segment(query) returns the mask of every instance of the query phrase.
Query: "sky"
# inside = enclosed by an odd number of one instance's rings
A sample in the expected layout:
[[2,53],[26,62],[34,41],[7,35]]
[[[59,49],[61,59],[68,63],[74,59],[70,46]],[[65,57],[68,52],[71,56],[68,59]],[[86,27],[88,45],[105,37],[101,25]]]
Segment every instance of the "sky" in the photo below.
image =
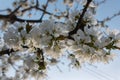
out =
[[[79,69],[70,69],[66,66],[62,65],[58,65],[62,71],[62,72],[60,71],[56,68],[57,66],[52,67],[48,73],[48,80],[120,80],[120,75],[119,77],[120,71],[120,51],[114,50],[116,51],[112,51],[118,55],[114,58],[115,59],[108,64],[97,63],[92,65],[88,64],[83,65],[81,69],[77,70]],[[120,12],[120,0],[107,0],[106,3],[103,4],[97,8],[97,13],[96,18],[100,20],[102,20],[108,16],[108,17],[113,15],[113,14],[118,12],[119,10]],[[107,23],[111,29],[116,29],[120,30],[120,16],[117,17],[108,22]],[[6,4],[12,2],[9,0],[0,0],[3,2],[1,3],[0,4],[0,9],[5,7],[4,6],[5,6],[9,6]],[[3,3],[4,5],[3,7]]]

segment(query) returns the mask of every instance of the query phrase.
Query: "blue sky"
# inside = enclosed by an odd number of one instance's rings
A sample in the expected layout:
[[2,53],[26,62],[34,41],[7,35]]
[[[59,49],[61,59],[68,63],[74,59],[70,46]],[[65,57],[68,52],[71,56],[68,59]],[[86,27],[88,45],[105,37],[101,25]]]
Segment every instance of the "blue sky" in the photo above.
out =
[[[48,80],[120,80],[120,75],[119,77],[120,71],[120,51],[116,51],[118,50],[114,51],[112,51],[119,55],[116,58],[108,64],[97,63],[92,65],[88,65],[88,64],[82,66],[82,68],[80,70],[72,69],[69,70],[69,68],[63,65],[62,68],[60,65],[62,72],[61,72],[55,67],[51,67],[53,68],[49,71],[48,76]],[[112,16],[113,14],[118,12],[119,10],[120,12],[120,0],[107,0],[105,4],[102,4],[102,5],[98,7],[97,12],[97,13],[96,17],[100,20],[101,20],[107,17],[108,16]],[[116,29],[120,30],[120,16],[117,17],[106,23],[109,25],[111,29]],[[0,4],[0,9],[4,9],[5,7],[3,6],[9,7],[8,4],[9,2],[10,4],[11,0],[1,0],[0,2],[3,2],[1,3]]]

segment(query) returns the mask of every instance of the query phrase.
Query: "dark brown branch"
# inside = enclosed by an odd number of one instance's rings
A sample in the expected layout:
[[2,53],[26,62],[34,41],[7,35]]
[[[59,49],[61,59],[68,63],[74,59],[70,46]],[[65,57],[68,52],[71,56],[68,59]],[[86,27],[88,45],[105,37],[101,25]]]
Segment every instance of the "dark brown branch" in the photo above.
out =
[[7,50],[0,51],[0,56],[4,55],[5,54],[11,55],[9,54],[16,51],[12,50],[14,49],[5,49]]
[[[31,22],[31,23],[38,23],[42,21],[40,19],[37,19],[37,20],[32,20],[32,19],[21,19],[21,18],[19,18],[16,15],[12,15],[12,16],[11,15],[2,15],[2,14],[0,14],[0,18],[2,20],[8,21],[11,22],[12,24],[13,22],[18,21],[18,22]],[[78,23],[76,27],[73,31],[70,31],[70,34],[76,33],[79,28],[81,26],[81,22],[84,15],[87,9],[88,6],[92,0],[88,0],[88,1],[84,9],[83,9],[83,13],[81,15],[80,19],[78,20]],[[48,12],[45,9],[42,9],[38,7],[37,8],[35,6],[32,6],[28,8],[21,11],[24,12],[30,10],[34,8],[35,9],[42,11],[44,14],[53,15],[53,16],[58,18],[58,17],[66,17],[64,15],[60,15],[60,16],[56,15],[53,14],[53,13]],[[19,7],[16,10],[13,11],[14,12],[19,9]],[[48,5],[48,1],[46,5]],[[48,0],[49,1],[49,0]]]
[[39,19],[35,20],[30,19],[32,20],[18,18],[16,17],[14,21],[23,22],[36,23],[38,23],[43,22]]
[[[18,21],[18,22],[30,22],[30,23],[40,23],[40,22],[43,22],[40,19],[33,20],[33,19],[22,19],[17,17],[17,16],[14,15],[13,16],[10,16],[10,15],[2,15],[2,14],[0,14],[0,20],[4,20],[12,23]],[[59,17],[59,16],[55,15],[56,17]],[[51,14],[51,15],[53,15]],[[61,16],[60,17],[61,17]]]
[[[12,15],[12,17],[10,13],[10,15],[4,15],[0,14],[0,20],[3,20],[8,21],[12,23],[16,21],[21,22],[27,22],[36,23],[43,22],[39,19],[35,20],[29,19],[30,20],[26,19],[22,19],[17,17],[18,16]],[[44,14],[53,15],[53,16],[58,18],[59,17],[66,17],[62,15],[63,16],[59,15],[61,16],[57,15],[56,15],[52,13],[48,12],[45,10],[38,7],[37,8],[34,6],[32,6],[28,8],[21,11],[23,12],[33,9],[33,8],[44,12]],[[14,12],[19,9],[18,7]]]
[[21,10],[21,12],[25,12],[34,8],[36,8],[36,6],[31,6],[31,7]]
[[2,20],[6,20],[8,17],[8,15],[1,15],[0,13],[0,19]]
[[69,32],[69,36],[70,36],[76,33],[78,29],[84,30],[84,27],[82,22],[83,20],[83,18],[85,14],[85,11],[86,13],[88,6],[89,8],[89,4],[93,1],[91,0],[87,0],[87,2],[83,10],[82,14],[81,14],[76,26],[75,29]]
[[26,19],[22,19],[17,17],[14,15],[15,16],[5,15],[1,15],[0,13],[0,20],[4,20],[12,23],[16,21],[21,22],[26,22],[35,23],[39,23],[42,22],[38,19],[39,20],[31,20],[33,19],[30,20]]

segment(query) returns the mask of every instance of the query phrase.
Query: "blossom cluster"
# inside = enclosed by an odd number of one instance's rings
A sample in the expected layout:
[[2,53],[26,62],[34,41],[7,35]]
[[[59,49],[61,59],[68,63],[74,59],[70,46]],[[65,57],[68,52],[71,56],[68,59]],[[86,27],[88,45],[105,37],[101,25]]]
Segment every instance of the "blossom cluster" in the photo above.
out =
[[[32,24],[25,22],[26,23],[21,23],[15,22],[14,24],[10,24],[6,31],[3,32],[3,36],[0,37],[0,48],[1,52],[6,49],[12,49],[15,51],[9,55],[5,54],[3,56],[0,52],[0,79],[3,80],[19,80],[26,79],[34,77],[37,80],[44,78],[47,76],[47,70],[51,65],[55,65],[59,62],[62,61],[61,58],[64,57],[71,61],[70,62],[69,64],[71,67],[80,68],[83,64],[87,62],[88,63],[102,62],[107,63],[111,60],[112,60],[114,56],[115,55],[111,53],[111,50],[116,49],[120,49],[120,32],[117,30],[110,30],[109,28],[101,27],[101,26],[95,18],[93,14],[94,13],[89,10],[87,11],[84,16],[82,22],[83,25],[84,23],[83,29],[78,29],[76,33],[72,35],[69,35],[69,32],[73,30],[76,26],[81,13],[77,10],[73,11],[69,14],[67,20],[66,18],[64,22],[58,22],[52,19],[43,21],[39,24]],[[16,74],[12,77],[7,75],[7,71],[8,73],[10,67],[13,69]],[[64,0],[65,4],[69,4],[70,7],[73,4],[74,0],[69,0],[71,1]],[[90,7],[95,7],[95,5],[91,4],[90,3]],[[53,2],[57,0],[49,0]],[[82,3],[85,4],[86,2]],[[71,38],[68,37],[70,36]]]
[[[108,29],[105,29],[98,26],[96,26],[93,24],[94,26],[89,27],[90,23],[88,22],[84,28],[84,32],[80,29],[78,30],[76,34],[71,35],[71,36],[74,40],[67,38],[69,30],[73,30],[72,29],[70,25],[72,24],[68,24],[71,20],[75,20],[73,18],[73,16],[70,20],[63,24],[64,23],[60,23],[53,21],[55,20],[48,21],[44,21],[40,24],[31,26],[31,24],[25,23],[24,24],[16,23],[15,24],[10,26],[4,34],[3,38],[4,44],[3,49],[6,45],[7,48],[10,48],[21,51],[22,52],[12,53],[10,57],[5,55],[0,58],[2,60],[1,70],[4,72],[8,71],[3,69],[2,68],[3,66],[7,65],[5,68],[7,69],[8,64],[9,65],[12,64],[14,69],[15,64],[16,66],[16,61],[21,61],[22,65],[19,65],[20,70],[18,70],[18,67],[15,67],[16,71],[16,73],[20,74],[21,72],[21,70],[23,75],[23,71],[22,70],[24,70],[25,74],[29,74],[32,75],[32,73],[36,72],[43,73],[44,70],[40,69],[40,72],[36,70],[43,65],[39,65],[36,63],[40,61],[39,60],[40,57],[35,53],[36,49],[37,48],[42,49],[44,53],[45,67],[47,66],[47,67],[54,63],[54,65],[58,62],[57,60],[63,55],[67,55],[71,62],[70,64],[73,67],[79,68],[83,62],[84,63],[88,62],[90,63],[99,62],[103,62],[107,63],[111,60],[112,60],[114,56],[109,52],[113,49],[119,49],[120,45],[120,32],[118,31],[111,31]],[[22,75],[22,76],[20,79],[27,77],[28,78],[29,76]],[[64,53],[67,51],[71,52],[67,54]],[[27,46],[27,48],[24,48],[24,46]],[[6,59],[8,63],[4,63],[6,62]],[[69,25],[70,27],[67,26]],[[5,58],[2,57],[7,57]],[[28,69],[28,73],[27,71]]]

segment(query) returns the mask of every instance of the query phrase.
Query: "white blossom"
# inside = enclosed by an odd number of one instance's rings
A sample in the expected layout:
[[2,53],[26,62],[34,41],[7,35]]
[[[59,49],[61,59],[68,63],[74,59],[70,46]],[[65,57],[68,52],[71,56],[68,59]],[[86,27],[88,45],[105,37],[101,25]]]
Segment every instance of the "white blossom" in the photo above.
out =
[[20,39],[19,40],[20,36],[17,31],[14,27],[10,27],[6,33],[5,31],[3,38],[5,43],[11,47],[12,47],[14,48],[19,47],[19,43]]

